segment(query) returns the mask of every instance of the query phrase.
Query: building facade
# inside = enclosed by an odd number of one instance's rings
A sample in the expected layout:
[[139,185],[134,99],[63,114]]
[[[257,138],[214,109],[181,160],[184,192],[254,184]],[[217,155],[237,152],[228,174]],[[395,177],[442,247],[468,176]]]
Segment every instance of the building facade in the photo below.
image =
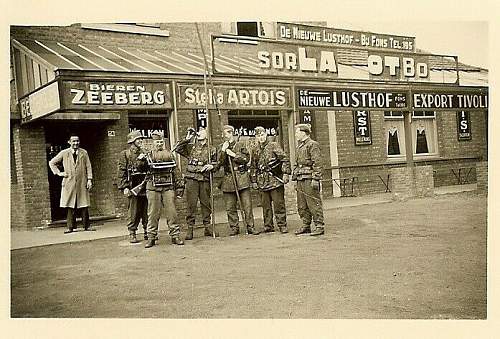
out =
[[[476,182],[476,163],[487,161],[488,82],[486,70],[461,64],[456,57],[418,52],[414,37],[334,29],[319,23],[244,22],[240,23],[96,24],[77,24],[66,27],[11,27],[11,227],[15,229],[45,227],[64,219],[64,212],[58,206],[61,180],[48,170],[48,160],[66,146],[70,134],[80,134],[82,147],[89,152],[95,177],[90,213],[95,218],[123,216],[127,202],[116,187],[116,164],[119,152],[126,147],[126,135],[130,130],[139,129],[146,138],[155,130],[162,130],[171,148],[190,127],[209,127],[213,145],[221,143],[221,125],[228,123],[234,126],[239,138],[253,144],[253,127],[264,126],[273,138],[281,143],[294,162],[294,123],[309,122],[324,154],[323,195],[337,197],[391,191],[391,167],[432,165],[434,186]],[[287,186],[287,202],[292,212],[294,204],[294,190]],[[223,209],[219,191],[215,188],[216,209]],[[184,209],[183,201],[179,201],[179,211]],[[187,165],[180,160],[181,169]]]

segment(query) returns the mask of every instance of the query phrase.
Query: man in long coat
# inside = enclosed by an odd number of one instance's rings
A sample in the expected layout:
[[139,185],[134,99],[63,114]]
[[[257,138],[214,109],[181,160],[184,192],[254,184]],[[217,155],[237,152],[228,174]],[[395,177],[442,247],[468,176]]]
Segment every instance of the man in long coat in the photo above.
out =
[[[76,210],[81,209],[82,219],[85,231],[95,231],[95,229],[90,227],[88,208],[90,204],[89,190],[92,188],[92,168],[87,151],[79,147],[80,141],[78,136],[72,135],[68,142],[70,147],[59,152],[54,158],[49,161],[49,166],[54,175],[63,176],[61,191],[60,207],[67,208],[67,230],[63,233],[71,233],[76,227]],[[58,168],[58,163],[62,163],[63,171]]]

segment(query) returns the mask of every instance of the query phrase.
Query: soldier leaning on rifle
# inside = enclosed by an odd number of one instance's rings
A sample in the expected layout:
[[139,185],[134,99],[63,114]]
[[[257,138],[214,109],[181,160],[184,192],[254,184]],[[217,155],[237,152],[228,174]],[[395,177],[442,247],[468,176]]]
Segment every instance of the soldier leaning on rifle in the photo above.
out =
[[[234,138],[234,127],[226,124],[223,128],[223,136],[225,140],[223,144],[218,147],[218,161],[215,170],[224,167],[224,175],[221,187],[224,197],[230,230],[230,235],[233,236],[239,234],[239,219],[237,209],[237,197],[236,192],[238,191],[244,212],[245,218],[245,223],[249,234],[257,235],[261,232],[255,231],[250,188],[251,183],[248,171],[249,153],[243,142],[237,142]],[[237,188],[235,188],[234,181],[230,165],[231,160],[236,181]]]
[[147,166],[145,155],[141,150],[143,137],[140,131],[131,131],[127,137],[127,143],[130,145],[128,149],[121,152],[118,162],[118,187],[128,199],[128,207],[127,226],[131,243],[137,243],[136,231],[141,220],[144,231],[144,240],[148,240],[147,229],[147,223],[148,219],[147,210],[147,202],[145,186],[145,181]]
[[264,222],[264,232],[274,232],[273,217],[273,205],[276,223],[281,233],[287,233],[286,213],[284,195],[284,184],[288,183],[289,179],[289,175],[291,172],[288,157],[277,142],[269,142],[266,130],[260,126],[255,128],[255,133],[258,144],[252,153],[251,169],[253,186],[261,192],[261,198]]
[[[296,163],[293,172],[292,180],[296,180],[297,202],[298,213],[302,220],[303,225],[294,233],[297,235],[305,233],[309,233],[313,236],[324,234],[324,222],[322,204],[320,193],[320,181],[322,177],[321,152],[318,143],[310,138],[311,128],[309,124],[297,124],[295,134],[298,144],[296,148]],[[311,221],[314,220],[315,228],[311,234]]]
[[165,144],[162,133],[154,132],[152,136],[154,148],[147,156],[148,170],[147,175],[146,192],[148,203],[148,241],[144,248],[149,248],[155,245],[158,233],[158,226],[162,210],[162,208],[166,208],[167,221],[169,233],[173,244],[180,245],[184,244],[180,237],[180,228],[177,223],[177,214],[175,204],[175,196],[182,197],[184,186],[183,180],[175,162],[174,157],[171,151],[165,148]]
[[[215,149],[209,149],[207,139],[207,133],[204,128],[200,128],[198,134],[194,129],[190,128],[185,139],[179,142],[175,148],[175,152],[188,159],[188,163],[186,172],[184,176],[186,181],[185,186],[188,209],[186,218],[187,226],[187,232],[185,240],[189,240],[193,239],[193,231],[198,199],[200,200],[201,210],[205,236],[212,236],[213,232],[211,222],[211,197],[210,178],[209,176],[214,167],[215,161]],[[219,236],[217,231],[214,236]],[[210,164],[213,160],[214,164]]]

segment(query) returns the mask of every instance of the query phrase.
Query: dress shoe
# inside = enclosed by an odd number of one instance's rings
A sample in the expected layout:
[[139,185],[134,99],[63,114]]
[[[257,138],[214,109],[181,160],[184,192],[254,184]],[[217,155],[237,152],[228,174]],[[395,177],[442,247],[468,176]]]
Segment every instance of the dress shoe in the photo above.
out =
[[145,248],[149,248],[154,246],[155,244],[155,239],[152,239],[148,240],[148,241],[145,246]]
[[[210,226],[206,227],[205,226],[204,235],[207,236],[213,236],[212,227]],[[219,237],[219,232],[217,231],[215,231],[215,237]]]
[[307,233],[311,233],[311,229],[308,227],[303,227],[299,228],[299,229],[295,231],[295,235],[298,235]]
[[135,233],[131,233],[129,236],[129,239],[130,243],[137,243],[140,241],[137,238]]
[[185,238],[185,240],[192,240],[193,238],[193,226],[188,226],[187,231]]
[[234,228],[234,229],[232,228],[229,234],[231,236],[235,236],[239,234],[240,233],[239,228]]
[[274,228],[270,227],[266,227],[263,232],[266,233],[270,233],[275,232]]
[[324,228],[322,227],[316,227],[314,231],[309,235],[312,236],[316,236],[323,235],[324,233]]
[[184,245],[184,242],[178,237],[172,237],[172,244],[179,245]]
[[65,234],[66,234],[74,232],[73,229],[67,229],[69,230],[65,230],[64,233]]
[[258,235],[261,233],[253,228],[247,228],[247,231],[249,235]]

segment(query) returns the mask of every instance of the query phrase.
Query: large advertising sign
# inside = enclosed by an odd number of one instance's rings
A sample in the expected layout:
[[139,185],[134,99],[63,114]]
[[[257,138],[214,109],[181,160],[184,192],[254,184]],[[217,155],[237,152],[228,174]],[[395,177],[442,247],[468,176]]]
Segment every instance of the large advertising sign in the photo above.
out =
[[418,110],[435,109],[458,109],[462,110],[481,109],[488,109],[488,93],[450,92],[446,93],[442,92],[438,93],[421,91],[413,91],[413,107]]
[[172,107],[170,96],[169,85],[164,83],[127,82],[100,81],[64,81],[62,84],[62,108],[69,110],[77,110],[88,109],[92,110],[127,109],[167,109]]
[[354,131],[355,145],[368,145],[372,143],[372,138],[370,118],[370,112],[365,110],[358,110],[353,112],[354,126]]
[[316,43],[331,44],[337,46],[351,47],[352,46],[378,48],[387,50],[404,51],[408,51],[415,52],[415,37],[402,36],[349,30],[326,27],[311,26],[302,24],[286,23],[277,22],[277,38],[280,40],[308,42]]
[[298,89],[298,108],[343,109],[347,108],[362,109],[403,109],[407,108],[407,96],[406,92],[401,91],[349,90],[320,90]]
[[[415,82],[455,83],[458,77],[454,68],[456,64],[454,57],[412,53],[411,51],[403,52],[397,52],[390,50],[372,50],[352,49],[333,46],[305,45],[280,41],[250,40],[246,43],[241,43],[241,40],[218,37],[214,37],[213,45],[214,63],[214,72],[224,74],[239,74],[275,76],[286,76],[300,78],[342,79],[351,80],[374,80]],[[445,78],[441,69],[436,69],[437,65],[446,65],[448,71]]]
[[24,123],[32,121],[50,114],[60,109],[61,105],[59,97],[59,89],[58,82],[54,82],[25,97],[20,99],[19,101],[21,116],[21,122]]
[[206,93],[203,84],[192,84],[178,84],[178,93],[179,97],[178,104],[178,108],[204,108],[206,101],[211,108],[216,104],[219,108],[232,109],[245,109],[268,108],[272,109],[291,108],[290,97],[290,88],[259,86],[260,87],[251,86],[242,86],[234,85],[230,86],[224,85],[215,85],[215,92],[209,87]]

